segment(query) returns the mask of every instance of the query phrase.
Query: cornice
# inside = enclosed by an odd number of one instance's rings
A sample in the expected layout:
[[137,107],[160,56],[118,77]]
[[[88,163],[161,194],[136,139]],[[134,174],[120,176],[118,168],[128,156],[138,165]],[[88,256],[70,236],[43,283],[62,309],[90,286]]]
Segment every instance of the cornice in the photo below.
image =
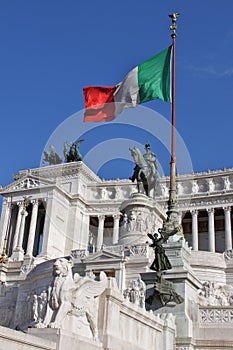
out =
[[50,178],[55,179],[60,178],[71,177],[72,179],[76,175],[81,173],[81,174],[85,175],[86,180],[92,182],[101,182],[101,179],[89,168],[81,161],[77,162],[74,162],[48,166],[20,171],[18,174],[14,175],[14,179],[20,179],[25,176],[29,174],[41,178]]

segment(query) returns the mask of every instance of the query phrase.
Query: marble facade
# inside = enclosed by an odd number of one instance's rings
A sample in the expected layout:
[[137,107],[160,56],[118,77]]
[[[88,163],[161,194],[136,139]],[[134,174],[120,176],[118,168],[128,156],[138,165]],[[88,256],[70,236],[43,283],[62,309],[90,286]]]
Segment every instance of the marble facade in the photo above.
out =
[[[24,349],[62,349],[63,344],[70,344],[70,349],[75,350],[77,341],[83,349],[174,349],[181,350],[233,349],[233,337],[231,333],[233,306],[233,261],[232,238],[233,168],[177,176],[177,191],[179,216],[184,230],[184,237],[177,242],[168,241],[164,246],[173,268],[165,273],[165,278],[172,283],[185,301],[179,305],[151,306],[146,301],[153,291],[156,274],[149,269],[153,256],[153,250],[149,247],[147,233],[156,231],[161,227],[166,214],[170,178],[162,177],[153,199],[137,192],[136,185],[129,180],[102,180],[82,162],[74,162],[21,171],[14,178],[14,182],[1,189],[3,200],[0,227],[0,253],[6,243],[7,263],[0,263],[0,307],[1,313],[0,342],[1,348],[15,349],[20,346]],[[69,266],[69,274],[60,271],[57,276],[67,276],[68,282],[55,277],[54,267],[59,259]],[[83,285],[92,291],[89,311],[84,297],[88,293],[81,290]],[[66,295],[65,301],[59,299],[60,288],[63,284],[67,286],[63,291]],[[98,292],[94,290],[106,275],[105,286]],[[69,292],[77,289],[81,295]],[[7,336],[3,338],[4,328]],[[23,341],[22,332],[26,332]]]

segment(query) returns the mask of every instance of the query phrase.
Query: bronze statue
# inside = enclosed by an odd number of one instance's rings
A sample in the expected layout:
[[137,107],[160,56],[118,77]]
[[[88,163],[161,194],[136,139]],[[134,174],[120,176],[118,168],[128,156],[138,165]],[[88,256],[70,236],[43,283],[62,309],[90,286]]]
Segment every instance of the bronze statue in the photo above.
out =
[[172,268],[171,264],[167,256],[166,256],[164,247],[161,245],[166,242],[167,239],[160,233],[161,235],[159,239],[159,237],[157,233],[156,233],[153,235],[149,233],[148,232],[148,236],[153,242],[151,245],[150,243],[150,247],[153,247],[155,256],[153,263],[151,264],[150,269],[159,272],[164,271]]
[[46,150],[44,150],[44,157],[43,161],[46,162],[47,162],[51,165],[61,164],[62,162],[62,157],[61,157],[56,153],[55,148],[53,145],[50,145],[50,152]]
[[[71,142],[70,146],[66,141],[64,144],[64,156],[66,160],[67,164],[68,162],[81,161],[82,161],[82,157],[79,151],[79,148],[80,144],[85,140],[79,140],[75,142]],[[69,150],[68,147],[68,145],[69,146]]]
[[150,192],[150,191],[155,188],[158,183],[159,179],[159,174],[157,168],[157,163],[155,154],[151,152],[149,143],[145,145],[146,152],[143,156],[142,153],[137,147],[130,148],[131,154],[133,158],[135,163],[134,171],[133,176],[129,178],[133,181],[137,180],[138,192],[140,192],[140,184],[142,184],[145,192],[148,197]]

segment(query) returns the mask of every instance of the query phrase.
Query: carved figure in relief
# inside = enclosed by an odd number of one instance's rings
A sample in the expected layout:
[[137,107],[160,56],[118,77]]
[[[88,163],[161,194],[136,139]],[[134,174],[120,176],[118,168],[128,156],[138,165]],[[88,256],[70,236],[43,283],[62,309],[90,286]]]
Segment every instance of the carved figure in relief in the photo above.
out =
[[224,190],[229,190],[230,188],[230,181],[228,177],[223,177],[224,183]]
[[198,193],[199,188],[197,183],[198,182],[194,181],[192,183],[192,193],[194,194]]
[[162,195],[163,197],[167,197],[169,193],[168,190],[168,189],[165,183],[161,184],[161,189]]
[[198,290],[199,302],[200,305],[205,306],[232,306],[233,304],[233,286],[230,285],[220,284],[208,281],[205,281],[202,286],[202,288]]
[[131,211],[129,214],[128,230],[129,231],[135,231],[136,229],[136,216],[134,211]]
[[119,199],[121,196],[121,192],[122,192],[120,188],[118,187],[116,187],[115,190],[115,199]]
[[139,293],[139,305],[141,308],[145,308],[145,301],[146,289],[146,285],[144,281],[139,278],[138,280],[137,278]]
[[214,190],[214,183],[212,179],[208,179],[208,190],[209,192],[213,192]]
[[137,221],[137,229],[139,232],[143,232],[145,229],[145,222],[144,218],[143,213],[139,212],[137,216],[136,223]]
[[125,233],[127,232],[128,226],[128,217],[126,213],[123,215],[123,217],[122,232]]
[[107,199],[108,197],[108,192],[106,188],[102,188],[101,193],[101,198],[103,199]]
[[40,292],[34,292],[30,297],[29,295],[28,304],[30,308],[31,306],[31,311],[29,310],[28,314],[31,315],[32,322],[30,323],[30,327],[42,328],[46,327],[45,320],[46,315],[48,306],[48,293],[45,289]]
[[139,278],[136,280],[131,280],[128,285],[128,287],[124,290],[123,295],[125,299],[131,302],[136,305],[141,306],[139,307],[144,308],[145,306],[145,300],[146,286],[144,282]]
[[97,313],[96,297],[100,295],[105,289],[107,285],[107,277],[104,272],[100,272],[100,282],[96,281],[89,277],[81,277],[77,272],[72,278],[71,262],[63,258],[62,258],[55,261],[53,268],[54,282],[51,290],[50,301],[50,308],[54,311],[48,327],[55,328],[65,328],[65,319],[72,316],[84,319],[88,322],[94,339],[98,339],[98,332],[96,319]]

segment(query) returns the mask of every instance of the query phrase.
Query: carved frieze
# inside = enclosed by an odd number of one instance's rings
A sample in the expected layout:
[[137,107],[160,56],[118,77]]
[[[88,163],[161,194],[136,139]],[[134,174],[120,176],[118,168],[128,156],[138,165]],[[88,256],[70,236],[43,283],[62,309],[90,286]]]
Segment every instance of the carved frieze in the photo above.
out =
[[40,185],[40,184],[39,180],[37,180],[30,178],[26,178],[28,179],[24,179],[23,181],[12,187],[12,190],[27,189],[36,188],[34,187],[39,187]]
[[205,283],[204,281],[202,288],[198,290],[199,304],[199,305],[204,306],[233,306],[233,286],[207,281]]
[[151,230],[153,230],[153,226],[160,224],[156,221],[158,221],[153,213],[149,213],[139,211],[131,210],[130,212],[126,213],[124,213],[122,223],[120,230],[122,235],[127,233],[128,232],[135,232],[135,231],[143,233],[144,232],[148,232]]
[[143,244],[139,245],[131,245],[129,249],[130,253],[130,256],[143,256],[147,257],[149,254],[149,248],[147,244]]
[[71,253],[71,257],[75,259],[79,259],[81,260],[88,256],[88,251],[85,249],[75,249],[77,250],[72,250]]

